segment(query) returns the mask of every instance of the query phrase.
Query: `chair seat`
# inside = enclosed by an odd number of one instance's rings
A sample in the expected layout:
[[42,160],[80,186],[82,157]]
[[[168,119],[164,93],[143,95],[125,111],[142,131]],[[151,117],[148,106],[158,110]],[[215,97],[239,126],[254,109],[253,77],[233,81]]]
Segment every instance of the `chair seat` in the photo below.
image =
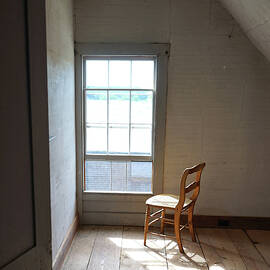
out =
[[[146,202],[147,205],[164,208],[175,209],[177,205],[180,197],[172,194],[159,194],[148,199]],[[189,205],[189,204],[193,201],[187,198],[186,197],[185,202],[183,208]]]

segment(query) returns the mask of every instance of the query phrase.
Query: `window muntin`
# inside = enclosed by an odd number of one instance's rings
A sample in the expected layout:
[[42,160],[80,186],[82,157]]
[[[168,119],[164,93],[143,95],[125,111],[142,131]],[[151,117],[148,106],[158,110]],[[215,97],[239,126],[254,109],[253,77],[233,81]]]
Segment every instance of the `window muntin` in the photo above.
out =
[[[155,88],[155,69],[156,61],[155,57],[127,57],[84,57],[84,70],[85,128],[85,181],[84,190],[90,191],[151,192],[152,186],[152,171],[153,135]],[[141,171],[141,175],[137,178],[131,175],[132,173]],[[104,172],[110,170],[110,175]],[[129,168],[136,168],[132,170]]]

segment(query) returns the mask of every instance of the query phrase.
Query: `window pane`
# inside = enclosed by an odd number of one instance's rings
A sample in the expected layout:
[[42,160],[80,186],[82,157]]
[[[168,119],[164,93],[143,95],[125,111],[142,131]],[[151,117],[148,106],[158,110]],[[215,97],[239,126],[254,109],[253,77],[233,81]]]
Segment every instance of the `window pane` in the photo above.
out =
[[110,60],[109,63],[109,87],[112,88],[120,88],[118,89],[126,88],[130,88],[130,83],[131,79],[130,77],[131,61],[123,60]]
[[114,191],[123,191],[127,190],[127,163],[126,161],[120,162],[122,161],[113,161],[112,164],[112,168],[111,172],[112,176],[111,178],[112,183],[111,190]]
[[129,151],[129,132],[128,125],[110,125],[109,128],[109,152],[112,153],[128,153]]
[[128,124],[129,122],[129,108],[130,96],[129,91],[109,91],[109,123]]
[[128,172],[127,170],[128,180],[127,191],[138,192],[151,192],[152,174],[152,162],[130,162],[128,165]]
[[86,63],[86,88],[107,88],[108,86],[108,60],[87,60]]
[[136,124],[146,124],[144,123],[151,124],[152,122],[153,100],[153,93],[148,91],[132,91],[131,94],[131,123]]
[[132,88],[135,89],[154,89],[154,61],[152,60],[135,60],[137,61],[132,61]]
[[138,153],[145,154],[151,154],[151,147],[152,137],[151,126],[147,125],[132,125],[131,128],[131,141],[130,152],[138,154]]
[[85,164],[85,185],[84,189],[86,190],[93,191],[107,191],[111,190],[111,162],[109,161],[86,161]]
[[106,125],[88,125],[86,131],[86,152],[89,153],[105,153],[107,150],[107,132]]
[[112,191],[145,192],[151,192],[152,172],[152,162],[142,162],[120,161],[85,161],[85,185],[84,189],[90,191]]
[[107,121],[107,92],[105,91],[87,91],[86,94],[86,122],[89,123],[106,123]]

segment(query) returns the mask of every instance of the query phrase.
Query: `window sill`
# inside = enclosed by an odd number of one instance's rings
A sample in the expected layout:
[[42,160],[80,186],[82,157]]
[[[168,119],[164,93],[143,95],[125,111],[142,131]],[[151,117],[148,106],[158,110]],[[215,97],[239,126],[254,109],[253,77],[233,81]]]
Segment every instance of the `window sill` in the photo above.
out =
[[83,194],[108,194],[112,195],[110,194],[121,195],[153,195],[153,192],[126,192],[122,191],[124,192],[118,191],[83,191]]
[[83,191],[82,198],[83,201],[116,201],[120,202],[120,201],[124,202],[128,201],[129,202],[143,202],[150,197],[154,195],[152,192],[147,192],[144,193],[140,192],[128,192],[130,193],[124,192],[109,192],[111,191],[106,192],[102,192],[98,191],[99,192],[87,191]]

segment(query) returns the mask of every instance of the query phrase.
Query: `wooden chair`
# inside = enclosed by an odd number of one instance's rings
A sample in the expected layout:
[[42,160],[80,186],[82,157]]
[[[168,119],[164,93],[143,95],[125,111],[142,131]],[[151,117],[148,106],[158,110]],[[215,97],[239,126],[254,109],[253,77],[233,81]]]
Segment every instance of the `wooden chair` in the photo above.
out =
[[[193,241],[196,242],[193,224],[193,214],[195,203],[198,197],[200,189],[200,182],[202,171],[205,166],[205,162],[197,165],[190,168],[186,168],[183,173],[181,180],[180,187],[180,197],[172,194],[162,194],[151,197],[146,202],[145,224],[144,229],[144,245],[146,246],[147,233],[150,233],[156,235],[171,237],[176,239],[180,252],[184,254],[181,238],[181,232],[184,228],[188,228],[191,235]],[[164,235],[164,224],[170,224],[174,226],[175,237]],[[148,230],[149,226],[160,220],[161,222],[160,233],[155,233]],[[188,223],[182,226],[180,223],[181,214],[186,213],[187,211],[188,217]],[[170,219],[165,217],[166,209],[170,209],[174,210],[174,219]],[[196,173],[195,181],[186,186],[186,181],[188,176]],[[150,207],[158,208],[159,210],[150,215]],[[161,214],[160,217],[155,218],[150,223],[150,218],[157,216],[159,214]],[[185,195],[192,191],[192,195],[189,197]]]

